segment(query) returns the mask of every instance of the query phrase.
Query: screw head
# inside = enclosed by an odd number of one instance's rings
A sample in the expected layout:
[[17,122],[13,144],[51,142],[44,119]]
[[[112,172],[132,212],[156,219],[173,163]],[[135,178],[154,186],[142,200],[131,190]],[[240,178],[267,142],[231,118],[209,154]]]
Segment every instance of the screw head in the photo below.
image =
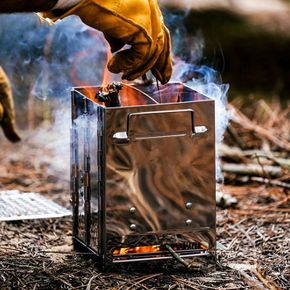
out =
[[135,207],[131,207],[129,210],[130,213],[133,214],[136,212],[136,208]]
[[187,210],[188,209],[191,209],[193,205],[192,202],[186,202],[185,206]]
[[192,220],[191,219],[187,219],[185,223],[186,223],[187,227],[188,226],[192,224]]
[[130,230],[134,231],[134,229],[135,231],[137,227],[136,224],[131,224],[130,226]]

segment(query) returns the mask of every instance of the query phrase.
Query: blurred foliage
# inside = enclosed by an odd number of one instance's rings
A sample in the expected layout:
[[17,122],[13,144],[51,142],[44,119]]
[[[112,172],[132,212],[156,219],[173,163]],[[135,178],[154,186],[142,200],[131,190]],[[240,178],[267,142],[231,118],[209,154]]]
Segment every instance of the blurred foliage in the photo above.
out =
[[[255,94],[266,97],[279,96],[286,102],[290,94],[290,57],[289,53],[290,49],[290,36],[272,32],[261,25],[256,25],[249,21],[247,17],[242,16],[226,10],[202,10],[180,11],[174,9],[170,9],[174,14],[179,16],[182,21],[177,26],[185,25],[186,33],[194,38],[197,34],[201,33],[204,38],[204,49],[203,56],[200,60],[200,64],[206,64],[221,72],[224,82],[231,84],[230,96]],[[192,48],[184,36],[183,41],[183,45],[179,45],[179,51],[183,49],[183,55],[186,60],[189,60]],[[168,23],[169,26],[176,29],[172,23]]]

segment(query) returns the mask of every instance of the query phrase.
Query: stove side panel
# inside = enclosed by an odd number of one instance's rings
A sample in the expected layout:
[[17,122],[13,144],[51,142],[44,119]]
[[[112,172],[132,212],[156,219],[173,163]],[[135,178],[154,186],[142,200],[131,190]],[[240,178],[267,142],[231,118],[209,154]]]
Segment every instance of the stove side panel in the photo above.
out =
[[[129,261],[142,256],[138,254],[127,255],[125,249],[121,255],[117,249],[140,246],[174,244],[183,245],[188,251],[182,253],[188,253],[196,247],[195,242],[207,245],[208,250],[214,251],[215,245],[215,126],[214,100],[204,101],[112,109],[106,109],[105,124],[106,167],[105,171],[106,189],[106,252],[108,257],[116,261],[121,260],[126,256]],[[162,256],[168,256],[167,252]]]

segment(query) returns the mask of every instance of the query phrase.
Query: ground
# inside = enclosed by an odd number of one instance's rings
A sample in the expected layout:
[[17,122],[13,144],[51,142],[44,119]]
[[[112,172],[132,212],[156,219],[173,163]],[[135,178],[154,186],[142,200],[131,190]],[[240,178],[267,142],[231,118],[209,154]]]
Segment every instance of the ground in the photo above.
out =
[[[237,199],[233,204],[226,199],[217,210],[217,225],[218,255],[216,271],[183,270],[179,272],[158,269],[152,272],[137,273],[124,271],[107,273],[102,273],[93,261],[73,251],[71,240],[72,234],[72,223],[70,217],[47,220],[4,222],[0,224],[0,289],[112,289],[116,290],[127,289],[290,289],[290,237],[289,226],[290,222],[289,193],[289,167],[282,166],[288,159],[287,149],[280,148],[287,145],[288,135],[283,139],[283,129],[280,123],[280,140],[287,142],[277,144],[264,132],[255,131],[259,124],[250,130],[245,122],[241,125],[237,119],[231,123],[231,130],[226,133],[226,146],[222,151],[224,168],[228,164],[246,164],[253,162],[253,157],[249,157],[247,149],[256,150],[255,157],[265,171],[261,181],[250,173],[245,174],[225,172],[225,185],[218,185],[222,191]],[[55,156],[46,145],[50,140],[40,142],[39,136],[44,136],[39,133],[34,135],[23,132],[24,141],[16,146],[4,141],[1,144],[0,190],[15,189],[39,192],[69,208],[68,177],[64,174],[59,174],[55,168]],[[272,178],[268,167],[264,166],[264,161],[281,169],[279,177]],[[272,152],[272,157],[265,158],[257,155],[261,147],[274,149],[262,152]],[[235,144],[241,141],[247,148],[234,152],[228,152],[229,148],[237,148]],[[282,117],[281,110],[276,110],[276,116]],[[238,112],[239,119],[246,116]],[[254,119],[258,120],[256,110]],[[289,115],[284,114],[287,122]],[[262,122],[270,121],[266,117]],[[263,123],[263,129],[268,127]],[[243,163],[238,158],[244,158]],[[272,109],[269,114],[274,114]],[[274,121],[271,128],[275,127]]]

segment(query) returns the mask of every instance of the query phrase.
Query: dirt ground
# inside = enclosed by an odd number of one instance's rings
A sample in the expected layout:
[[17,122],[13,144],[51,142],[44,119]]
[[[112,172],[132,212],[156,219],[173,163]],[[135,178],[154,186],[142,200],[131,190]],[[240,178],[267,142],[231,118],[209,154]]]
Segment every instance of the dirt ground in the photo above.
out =
[[[254,113],[256,124],[254,128],[239,119],[246,117],[238,112],[226,136],[225,147],[222,154],[224,169],[228,163],[248,165],[254,161],[248,150],[256,150],[256,158],[265,172],[257,174],[225,171],[225,185],[221,185],[221,190],[237,200],[233,203],[226,199],[217,210],[218,261],[216,271],[183,270],[177,273],[168,269],[158,269],[153,272],[135,273],[123,271],[108,273],[100,272],[94,262],[73,251],[71,239],[72,235],[72,223],[70,217],[46,220],[19,221],[0,223],[0,289],[112,289],[116,290],[131,289],[290,289],[290,226],[289,169],[289,155],[286,147],[289,143],[287,129],[281,119],[289,121],[289,108],[287,113],[283,115],[281,110],[270,110],[266,111],[276,120],[267,126],[269,118],[260,118],[257,109]],[[0,161],[0,190],[19,189],[17,190],[39,192],[69,208],[69,185],[68,174],[60,174],[55,168],[55,156],[47,145],[51,142],[49,134],[33,134],[22,132],[23,142],[14,146],[5,141],[1,141]],[[257,130],[260,126],[266,129],[280,127],[278,142],[273,136]],[[272,176],[271,167],[269,173],[266,165],[276,165],[280,170],[279,176]],[[257,158],[257,149],[272,153],[271,158]],[[234,154],[229,148],[236,148]],[[61,162],[69,162],[68,158]],[[242,147],[237,149],[239,142]]]

